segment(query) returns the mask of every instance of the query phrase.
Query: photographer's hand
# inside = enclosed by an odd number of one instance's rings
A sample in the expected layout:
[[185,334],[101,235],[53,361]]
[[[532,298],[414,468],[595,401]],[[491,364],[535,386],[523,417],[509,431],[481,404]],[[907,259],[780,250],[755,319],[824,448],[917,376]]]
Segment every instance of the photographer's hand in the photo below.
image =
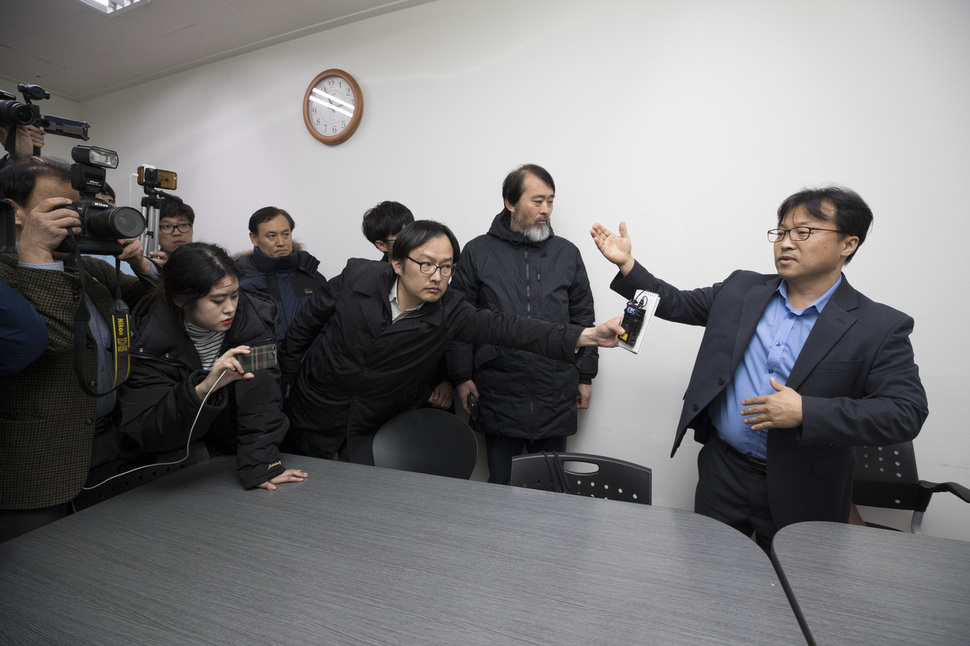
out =
[[160,267],[163,266],[168,259],[168,254],[161,250],[157,250],[149,253],[149,258],[153,261]]
[[34,155],[39,153],[44,144],[44,130],[32,125],[18,126],[17,134],[16,150],[22,161],[25,161]]
[[[35,126],[29,125],[14,126],[16,129],[12,149],[7,151],[12,159],[19,162],[26,162],[36,153],[37,155],[44,144],[44,130]],[[7,142],[8,126],[3,126],[0,130],[0,146],[6,147]]]
[[45,198],[27,214],[15,205],[16,216],[22,225],[19,242],[18,255],[19,262],[30,264],[41,264],[53,262],[53,250],[57,248],[68,234],[68,230],[73,230],[75,234],[80,234],[80,219],[77,212],[63,207],[71,203],[71,199],[63,197]]
[[131,239],[118,239],[117,242],[123,246],[123,252],[117,256],[120,260],[128,262],[137,275],[151,275],[152,263],[144,255],[144,248],[143,244],[139,238],[133,238]]
[[244,345],[230,349],[216,360],[205,379],[195,387],[196,393],[201,401],[208,393],[222,388],[237,380],[251,379],[256,376],[251,372],[244,372],[242,366],[235,357],[239,354],[250,354],[249,346]]

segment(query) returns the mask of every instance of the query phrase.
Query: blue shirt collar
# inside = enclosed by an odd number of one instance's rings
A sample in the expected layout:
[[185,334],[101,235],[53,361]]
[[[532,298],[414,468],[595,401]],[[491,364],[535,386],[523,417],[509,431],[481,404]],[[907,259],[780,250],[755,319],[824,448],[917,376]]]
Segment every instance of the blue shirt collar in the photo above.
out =
[[[840,285],[843,279],[841,273],[839,279],[821,296],[811,305],[800,311],[803,312],[814,307],[817,312],[821,313],[824,308]],[[781,295],[790,311],[794,313],[799,314],[792,307],[788,299],[787,286],[787,282],[782,280],[777,290]]]

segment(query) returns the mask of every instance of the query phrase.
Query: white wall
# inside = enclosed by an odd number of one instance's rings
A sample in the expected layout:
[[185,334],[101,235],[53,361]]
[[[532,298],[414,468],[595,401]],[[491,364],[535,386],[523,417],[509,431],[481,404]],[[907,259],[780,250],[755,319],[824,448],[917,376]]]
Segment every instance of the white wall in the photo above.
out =
[[[771,247],[764,238],[781,199],[805,186],[837,182],[859,191],[877,214],[869,239],[846,273],[853,286],[916,317],[913,340],[932,413],[916,443],[923,478],[970,482],[970,440],[964,406],[969,386],[965,326],[967,207],[961,190],[970,176],[970,4],[956,0],[666,1],[442,0],[226,60],[80,104],[95,134],[91,143],[118,150],[126,171],[144,162],[179,172],[180,194],[199,213],[196,236],[239,250],[247,246],[246,221],[253,210],[271,203],[289,210],[298,221],[297,236],[321,259],[326,276],[337,274],[348,256],[376,256],[359,232],[362,211],[384,198],[401,200],[419,216],[449,223],[463,242],[481,233],[501,206],[500,185],[506,171],[527,160],[547,166],[558,183],[555,231],[580,245],[593,281],[599,321],[619,314],[624,301],[607,289],[614,272],[588,239],[590,223],[629,221],[637,257],[666,280],[686,288],[711,284],[738,267],[772,272]],[[593,402],[569,448],[621,457],[654,467],[655,504],[691,509],[697,445],[688,440],[671,461],[673,431],[702,330],[656,321],[640,355],[604,351]],[[331,66],[345,69],[359,79],[366,101],[362,124],[351,140],[333,149],[318,143],[304,129],[299,104],[314,75]],[[950,497],[936,496],[923,527],[932,534],[970,540],[970,509]],[[118,171],[112,180],[122,198],[125,180]]]

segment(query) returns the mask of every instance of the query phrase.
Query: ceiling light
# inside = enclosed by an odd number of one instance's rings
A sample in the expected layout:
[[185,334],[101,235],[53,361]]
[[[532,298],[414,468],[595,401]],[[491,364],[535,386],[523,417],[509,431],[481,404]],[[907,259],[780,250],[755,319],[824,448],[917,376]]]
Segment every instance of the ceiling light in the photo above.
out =
[[146,5],[150,0],[77,0],[107,15],[114,15],[137,7]]

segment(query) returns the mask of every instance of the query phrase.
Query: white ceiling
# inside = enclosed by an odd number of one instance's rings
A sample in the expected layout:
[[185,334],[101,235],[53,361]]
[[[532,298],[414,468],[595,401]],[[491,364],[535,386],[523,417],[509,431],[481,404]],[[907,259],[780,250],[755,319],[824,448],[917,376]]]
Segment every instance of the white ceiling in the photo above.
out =
[[[295,38],[431,1],[427,0],[152,0],[145,6],[116,15],[105,15],[75,0],[0,0],[0,75],[18,83],[36,83],[54,95],[78,101]],[[3,88],[13,93],[16,88]]]

